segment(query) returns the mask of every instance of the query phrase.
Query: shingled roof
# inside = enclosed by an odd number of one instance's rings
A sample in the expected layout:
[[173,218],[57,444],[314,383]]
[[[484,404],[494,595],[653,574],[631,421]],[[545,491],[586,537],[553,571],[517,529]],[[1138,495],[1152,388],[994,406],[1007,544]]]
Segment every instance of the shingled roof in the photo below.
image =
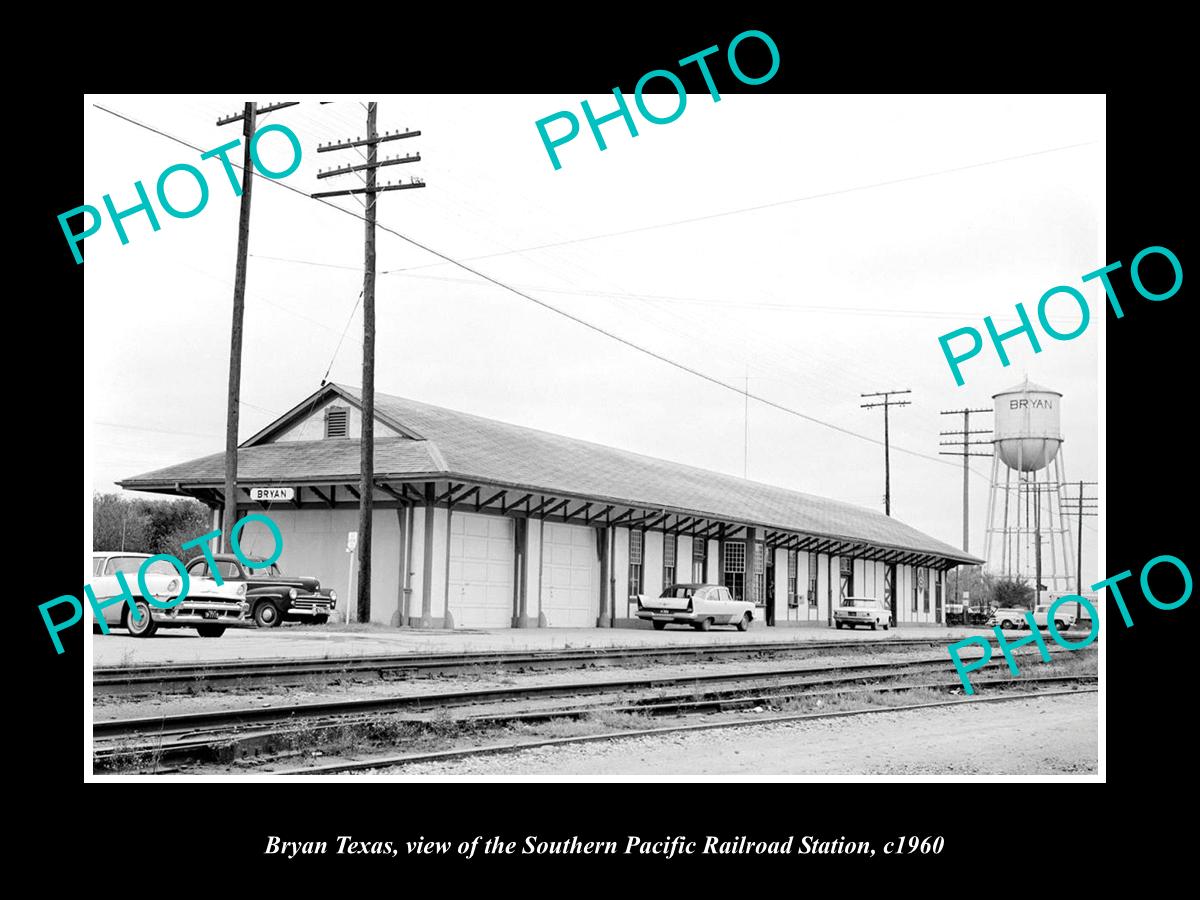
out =
[[[959,562],[980,563],[978,559],[890,517],[870,509],[539,430],[519,426],[377,392],[374,403],[378,420],[405,436],[376,438],[375,477],[405,479],[430,476],[588,498],[608,503],[655,508],[710,518],[929,554]],[[317,483],[358,477],[359,443],[353,440],[271,441],[282,431],[334,394],[360,408],[359,389],[331,383],[242,445],[239,451],[239,483]],[[171,490],[175,486],[214,487],[223,482],[223,455],[219,453],[124,480],[121,487],[137,490]]]

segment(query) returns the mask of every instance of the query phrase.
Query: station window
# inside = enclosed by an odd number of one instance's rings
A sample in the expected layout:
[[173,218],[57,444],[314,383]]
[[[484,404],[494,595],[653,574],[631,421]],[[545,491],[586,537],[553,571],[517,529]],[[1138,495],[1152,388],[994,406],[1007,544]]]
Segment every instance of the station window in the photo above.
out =
[[942,622],[943,604],[943,582],[940,576],[934,579],[935,593],[935,604],[936,620]]
[[665,534],[663,544],[663,575],[662,579],[664,587],[675,583],[677,547],[677,539],[675,534]]
[[707,554],[707,539],[699,536],[693,537],[692,561],[692,580],[696,583],[703,583],[706,577],[705,573]]
[[911,570],[912,572],[911,580],[912,586],[912,604],[911,608],[913,613],[919,612],[918,597],[919,592],[918,589],[917,571],[914,566]]
[[349,409],[345,407],[331,406],[326,409],[325,420],[325,438],[343,438],[349,436]]
[[840,569],[840,599],[843,600],[854,595],[853,559],[848,557],[839,557]]
[[735,600],[744,600],[745,584],[745,543],[738,541],[724,543],[724,586],[728,588]]
[[807,595],[809,608],[818,608],[818,556],[816,552],[810,551],[808,555],[808,590]]
[[630,602],[635,602],[638,594],[643,593],[643,532],[639,530],[630,530],[628,586]]
[[923,610],[926,614],[930,612],[930,593],[928,581],[929,569],[922,567],[917,570],[919,591],[923,600]]
[[789,609],[793,609],[798,608],[797,583],[797,551],[788,551],[787,594],[787,604]]

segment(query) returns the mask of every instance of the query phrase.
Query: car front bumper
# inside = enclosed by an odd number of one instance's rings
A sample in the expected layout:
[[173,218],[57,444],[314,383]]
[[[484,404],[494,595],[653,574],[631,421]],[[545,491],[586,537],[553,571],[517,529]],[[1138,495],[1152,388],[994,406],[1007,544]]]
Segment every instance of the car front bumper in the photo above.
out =
[[207,624],[237,625],[246,623],[250,608],[249,603],[199,599],[186,601],[170,609],[159,609],[151,606],[151,618],[157,624],[165,626],[177,625],[184,626]]
[[328,597],[322,596],[312,596],[310,597],[300,597],[293,601],[285,613],[286,616],[314,617],[330,615],[335,606],[335,602]]

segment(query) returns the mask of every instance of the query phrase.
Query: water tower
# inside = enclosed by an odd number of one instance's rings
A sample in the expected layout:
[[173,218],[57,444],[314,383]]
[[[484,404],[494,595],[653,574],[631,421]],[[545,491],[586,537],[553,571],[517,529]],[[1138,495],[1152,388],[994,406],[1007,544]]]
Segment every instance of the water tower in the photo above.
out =
[[1026,378],[1023,383],[994,395],[994,447],[984,555],[991,573],[1023,579],[1037,590],[1037,577],[1040,568],[1041,598],[1046,591],[1069,592],[1073,589],[1074,560],[1064,507],[1066,477],[1060,420],[1062,394],[1032,383]]

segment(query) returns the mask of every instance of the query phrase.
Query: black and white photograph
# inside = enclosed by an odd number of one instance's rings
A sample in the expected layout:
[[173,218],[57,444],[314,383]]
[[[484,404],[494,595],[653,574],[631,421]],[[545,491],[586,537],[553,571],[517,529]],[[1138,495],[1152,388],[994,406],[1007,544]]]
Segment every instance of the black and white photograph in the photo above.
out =
[[[1112,296],[1105,242],[1105,96],[755,93],[779,65],[780,49],[762,32],[746,32],[711,55],[604,94],[86,95],[83,199],[58,221],[85,283],[85,477],[90,490],[90,564],[75,623],[67,599],[44,610],[48,642],[83,628],[89,715],[88,780],[684,781],[689,782],[953,780],[977,776],[1103,781],[1103,605],[1104,337]],[[1168,293],[1179,260],[1163,247],[1123,263],[1120,300]]]

